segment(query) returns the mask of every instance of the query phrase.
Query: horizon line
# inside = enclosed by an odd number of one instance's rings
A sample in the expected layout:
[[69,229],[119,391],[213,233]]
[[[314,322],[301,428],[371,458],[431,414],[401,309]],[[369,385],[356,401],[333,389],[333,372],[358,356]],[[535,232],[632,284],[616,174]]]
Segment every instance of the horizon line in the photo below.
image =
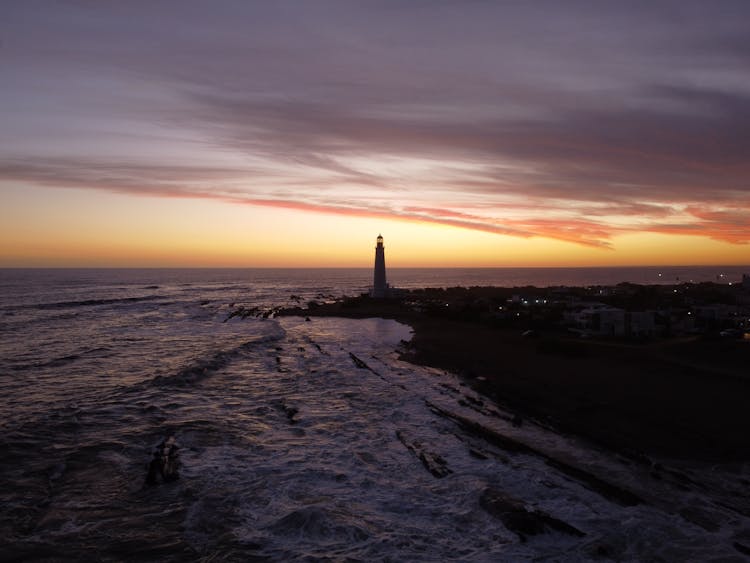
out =
[[[371,266],[0,266],[0,271],[5,270],[358,270],[372,270]],[[636,265],[598,265],[556,266],[389,266],[387,270],[430,270],[434,269],[455,270],[536,269],[622,269],[626,268],[633,269],[642,268],[646,269],[675,268],[750,268],[750,263],[746,264],[678,264],[650,265],[646,264]]]

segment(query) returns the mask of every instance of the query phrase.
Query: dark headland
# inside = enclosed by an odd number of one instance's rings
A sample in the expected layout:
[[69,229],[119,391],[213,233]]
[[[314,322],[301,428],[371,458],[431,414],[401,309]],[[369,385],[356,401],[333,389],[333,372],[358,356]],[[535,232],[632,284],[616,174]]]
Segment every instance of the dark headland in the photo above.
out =
[[621,453],[707,461],[742,461],[750,459],[750,431],[747,402],[750,393],[750,290],[739,285],[703,283],[662,286],[621,285],[610,287],[570,288],[505,288],[483,287],[400,291],[398,298],[380,299],[362,296],[283,309],[279,315],[393,318],[414,328],[414,336],[402,354],[403,360],[455,372],[470,386],[518,415],[520,420],[528,417]]

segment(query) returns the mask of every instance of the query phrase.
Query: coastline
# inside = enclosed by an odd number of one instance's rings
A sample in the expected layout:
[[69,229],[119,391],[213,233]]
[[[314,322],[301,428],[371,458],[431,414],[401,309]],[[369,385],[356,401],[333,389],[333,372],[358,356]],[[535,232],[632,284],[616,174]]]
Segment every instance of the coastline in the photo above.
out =
[[[727,354],[729,343],[704,341],[696,337],[644,343],[580,340],[562,332],[546,331],[534,338],[524,337],[520,329],[431,315],[408,308],[402,301],[354,298],[327,304],[283,309],[277,314],[287,316],[337,316],[351,318],[389,318],[411,326],[415,333],[401,356],[403,360],[456,373],[466,384],[522,419],[533,418],[562,432],[572,434],[605,448],[635,458],[666,458],[712,462],[738,462],[750,460],[750,436],[746,431],[746,397],[750,395],[750,377],[743,375],[750,358],[750,343],[740,342],[733,354]],[[716,367],[711,361],[720,354],[729,358]]]

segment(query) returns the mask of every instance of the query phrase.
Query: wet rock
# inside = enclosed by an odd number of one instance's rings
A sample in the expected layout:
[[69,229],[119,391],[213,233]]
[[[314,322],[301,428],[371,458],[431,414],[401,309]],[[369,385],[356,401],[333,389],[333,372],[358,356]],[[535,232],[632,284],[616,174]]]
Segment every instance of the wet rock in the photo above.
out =
[[308,339],[308,340],[321,354],[326,355],[330,355],[326,352],[325,352],[319,344],[311,339]]
[[[223,322],[226,322],[235,317],[246,319],[251,316],[256,316],[259,310],[257,307],[246,308],[245,306],[240,306],[229,313],[229,314]],[[234,308],[234,302],[229,306]]]
[[573,526],[553,517],[542,511],[526,508],[522,501],[514,498],[497,489],[486,488],[480,497],[480,505],[489,513],[500,520],[507,529],[515,533],[523,543],[527,540],[527,536],[537,535],[551,531],[559,532],[578,537],[587,535]]
[[280,400],[275,402],[274,401],[274,406],[279,410],[283,412],[290,424],[295,424],[298,422],[295,417],[299,413],[299,409],[295,407],[287,405],[287,404]]
[[359,459],[365,463],[373,465],[377,463],[375,456],[371,453],[367,451],[357,451],[356,454]]
[[469,448],[469,452],[471,456],[481,460],[487,460],[488,456],[484,453],[477,449],[471,448]]
[[284,410],[286,415],[289,422],[293,424],[297,422],[295,418],[299,411],[300,410],[295,407],[285,406]]
[[694,488],[705,489],[705,487],[700,484],[681,472],[673,469],[667,468],[663,468],[664,472],[672,477],[688,491]]
[[621,559],[621,550],[618,550],[613,546],[606,543],[598,542],[588,547],[587,554],[593,559],[600,559],[617,561]]
[[514,438],[507,436],[467,418],[441,408],[428,401],[427,405],[437,414],[455,422],[468,434],[511,453],[519,453],[533,455],[543,459],[547,464],[577,481],[582,485],[606,498],[623,506],[634,506],[645,502],[639,496],[623,487],[605,480],[579,467],[574,466],[562,460],[554,458],[548,454]]
[[448,468],[447,463],[439,454],[429,451],[418,441],[411,441],[406,438],[403,433],[399,430],[396,435],[400,442],[421,461],[423,465],[431,474],[437,478],[442,478],[452,473],[452,469]]
[[347,515],[337,511],[329,510],[321,506],[314,505],[297,508],[267,527],[276,535],[291,536],[295,538],[304,538],[310,541],[319,542],[342,538],[347,538],[349,542],[353,543],[366,541],[370,536],[368,530],[355,524]]
[[686,520],[701,527],[707,531],[712,532],[718,532],[721,528],[717,521],[719,516],[699,507],[691,506],[680,509],[679,514]]
[[456,394],[460,393],[459,389],[447,383],[440,383],[440,386],[447,390],[448,390]]
[[449,469],[445,460],[440,455],[424,450],[419,453],[419,459],[427,470],[434,476],[438,478],[445,477],[453,472]]
[[641,497],[629,490],[616,484],[604,480],[589,472],[578,467],[573,466],[563,461],[548,457],[546,463],[550,466],[555,468],[569,476],[575,479],[585,487],[599,494],[605,498],[622,506],[636,506],[645,502]]
[[289,371],[288,370],[282,366],[282,359],[280,356],[276,356],[275,360],[277,368],[277,372],[281,373],[285,373]]
[[362,369],[366,369],[372,371],[368,364],[359,358],[354,354],[350,352],[349,351],[349,355],[352,360],[357,368]]
[[478,407],[483,407],[485,406],[484,401],[481,400],[476,398],[469,395],[465,395],[464,398],[469,402]]
[[427,406],[435,413],[456,423],[468,434],[500,448],[511,453],[523,453],[539,455],[543,454],[524,443],[501,434],[474,421],[462,416],[444,409],[428,401]]
[[152,460],[149,464],[146,479],[146,484],[151,485],[173,481],[178,479],[179,475],[178,471],[180,466],[179,455],[179,449],[173,436],[170,436],[159,444],[154,451]]
[[[475,398],[469,395],[461,395],[461,398],[457,399],[458,404],[464,407],[469,408],[479,413],[489,417],[499,417],[499,413],[491,409],[487,408],[483,400]],[[461,391],[456,390],[457,394]]]

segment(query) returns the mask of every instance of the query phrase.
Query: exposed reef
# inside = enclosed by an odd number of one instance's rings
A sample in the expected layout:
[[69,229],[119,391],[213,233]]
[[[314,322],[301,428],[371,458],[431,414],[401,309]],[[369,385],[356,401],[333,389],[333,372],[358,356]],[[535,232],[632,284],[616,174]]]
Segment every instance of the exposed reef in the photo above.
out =
[[[293,307],[276,311],[277,315],[392,318],[414,327],[412,341],[402,344],[402,360],[447,370],[462,376],[466,384],[490,399],[488,404],[470,406],[488,411],[492,401],[515,414],[513,423],[520,426],[525,418],[577,435],[639,463],[650,464],[655,457],[716,461],[750,460],[750,434],[746,432],[746,398],[750,393],[750,339],[736,337],[743,329],[729,329],[721,324],[703,324],[701,330],[678,334],[674,321],[648,337],[590,337],[565,325],[565,312],[581,299],[589,299],[592,292],[624,309],[656,307],[678,308],[690,303],[696,313],[716,301],[715,309],[734,307],[733,311],[744,311],[750,302],[750,293],[740,288],[708,284],[655,287],[624,284],[615,288],[461,288],[407,291],[399,299],[347,298],[311,307]],[[351,358],[359,368],[370,369],[360,358]],[[523,305],[523,301],[538,302],[538,306]]]

